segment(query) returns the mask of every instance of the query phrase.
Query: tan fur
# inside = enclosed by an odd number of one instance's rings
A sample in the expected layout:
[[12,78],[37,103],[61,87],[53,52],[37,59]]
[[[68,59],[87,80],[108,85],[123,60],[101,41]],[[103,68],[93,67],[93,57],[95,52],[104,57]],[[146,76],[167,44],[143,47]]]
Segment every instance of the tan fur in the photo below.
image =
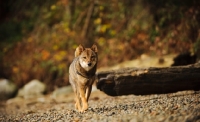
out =
[[69,81],[75,93],[75,107],[79,112],[83,112],[88,109],[88,102],[92,88],[92,85],[95,79],[95,75],[97,64],[98,59],[97,52],[98,52],[97,47],[98,46],[94,45],[90,48],[85,48],[81,45],[79,45],[76,49],[75,54],[75,58],[71,64],[69,68]]

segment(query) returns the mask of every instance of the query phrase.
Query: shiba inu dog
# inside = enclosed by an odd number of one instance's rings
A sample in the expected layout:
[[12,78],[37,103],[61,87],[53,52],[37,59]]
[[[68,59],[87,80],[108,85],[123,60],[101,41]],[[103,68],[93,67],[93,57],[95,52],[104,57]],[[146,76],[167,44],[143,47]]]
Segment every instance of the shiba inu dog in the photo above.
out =
[[75,53],[75,58],[71,64],[69,68],[69,81],[75,93],[75,107],[79,112],[83,112],[88,109],[88,102],[92,88],[92,85],[95,79],[95,75],[97,66],[98,57],[97,52],[98,52],[97,47],[98,46],[94,45],[90,48],[85,48],[81,45],[80,45],[76,48]]

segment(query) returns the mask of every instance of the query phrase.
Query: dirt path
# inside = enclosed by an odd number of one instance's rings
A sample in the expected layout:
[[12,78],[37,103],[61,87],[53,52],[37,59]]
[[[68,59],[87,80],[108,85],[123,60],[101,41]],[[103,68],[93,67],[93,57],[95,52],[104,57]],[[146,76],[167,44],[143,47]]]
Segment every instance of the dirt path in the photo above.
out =
[[50,95],[43,96],[38,98],[34,99],[25,100],[21,98],[17,98],[9,100],[6,102],[1,102],[0,107],[0,121],[4,122],[6,121],[39,122],[37,121],[48,122],[54,122],[83,121],[122,121],[124,122],[129,121],[133,122],[142,121],[154,122],[155,121],[185,121],[189,122],[200,121],[200,91],[196,92],[192,91],[185,91],[171,94],[153,95],[137,96],[133,95],[114,97],[110,97],[99,91],[94,91],[90,99],[89,104],[89,109],[84,113],[79,113],[74,110],[73,93],[64,96],[60,96],[55,99]]

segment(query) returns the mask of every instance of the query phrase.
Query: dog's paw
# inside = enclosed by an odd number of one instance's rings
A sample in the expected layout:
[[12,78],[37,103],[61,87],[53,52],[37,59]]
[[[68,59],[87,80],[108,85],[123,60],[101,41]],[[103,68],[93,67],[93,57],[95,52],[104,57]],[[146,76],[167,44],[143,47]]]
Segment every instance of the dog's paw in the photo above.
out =
[[78,112],[82,113],[86,113],[88,109],[84,109],[86,110],[82,109],[82,110]]
[[75,109],[79,111],[81,111],[81,108],[80,103],[79,105],[76,101],[75,105]]
[[81,113],[83,113],[87,111],[88,110],[88,106],[84,106],[81,110]]

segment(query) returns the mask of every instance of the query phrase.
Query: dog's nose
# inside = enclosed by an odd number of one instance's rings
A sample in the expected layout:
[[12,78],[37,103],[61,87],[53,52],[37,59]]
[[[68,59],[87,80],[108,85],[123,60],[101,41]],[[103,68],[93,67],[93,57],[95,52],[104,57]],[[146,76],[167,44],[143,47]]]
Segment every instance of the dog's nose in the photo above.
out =
[[91,66],[92,64],[93,63],[88,63],[88,66]]

